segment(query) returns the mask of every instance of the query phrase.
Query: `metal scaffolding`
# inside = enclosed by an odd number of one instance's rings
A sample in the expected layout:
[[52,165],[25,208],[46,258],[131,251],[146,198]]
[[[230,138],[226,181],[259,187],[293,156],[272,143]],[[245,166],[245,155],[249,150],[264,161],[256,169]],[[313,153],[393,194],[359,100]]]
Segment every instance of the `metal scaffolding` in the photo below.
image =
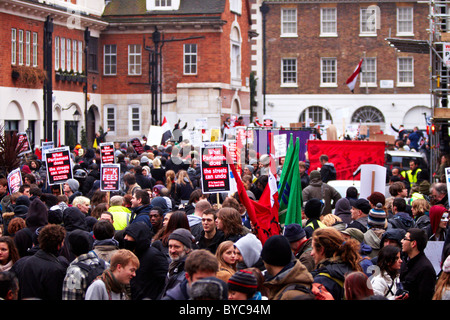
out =
[[[429,29],[427,29],[429,36],[428,40],[389,38],[386,39],[391,46],[402,52],[429,54],[430,108],[431,106],[431,117],[429,125],[429,133],[430,155],[429,163],[430,171],[430,179],[434,182],[432,174],[440,162],[439,158],[441,154],[445,153],[450,154],[449,122],[450,120],[450,108],[448,108],[448,95],[450,88],[450,75],[449,70],[450,64],[444,56],[445,44],[448,44],[450,49],[450,11],[449,9],[450,1],[428,0],[430,1],[419,1],[417,3],[428,4],[429,8]],[[448,53],[450,59],[450,51]]]

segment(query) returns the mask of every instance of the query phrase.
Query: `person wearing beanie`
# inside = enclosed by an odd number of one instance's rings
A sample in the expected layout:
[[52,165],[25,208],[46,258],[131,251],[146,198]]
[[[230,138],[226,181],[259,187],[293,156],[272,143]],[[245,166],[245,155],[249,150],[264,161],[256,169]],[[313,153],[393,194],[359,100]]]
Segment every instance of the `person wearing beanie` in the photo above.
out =
[[196,281],[192,284],[190,292],[190,296],[192,300],[228,300],[228,290],[227,283],[215,277],[207,277]]
[[228,283],[228,300],[250,300],[257,291],[257,280],[253,273],[247,270],[240,270],[235,273],[229,278]]
[[185,263],[188,256],[192,251],[194,243],[194,238],[189,230],[182,228],[178,228],[171,233],[168,238],[168,246],[169,256],[171,260],[169,265],[164,287],[160,296],[160,298],[164,298],[169,291],[174,288],[178,286],[185,278]]
[[333,187],[322,181],[320,177],[320,172],[316,170],[312,170],[310,174],[310,182],[308,186],[302,190],[302,198],[304,203],[314,198],[324,201],[323,215],[331,213],[337,202],[341,197],[340,193]]
[[91,279],[93,275],[89,275],[91,269],[98,276],[110,265],[98,257],[92,250],[93,246],[93,238],[87,231],[79,230],[75,230],[68,235],[68,242],[71,251],[76,257],[70,264],[67,269],[63,284],[63,300],[85,300],[85,296],[88,286],[92,283]]
[[306,202],[304,209],[304,212],[307,218],[304,230],[308,239],[311,238],[313,232],[317,229],[326,227],[326,225],[321,222],[320,218],[323,213],[325,206],[322,201],[316,198],[313,198]]
[[64,194],[68,197],[69,203],[70,204],[72,204],[73,199],[78,196],[81,196],[82,194],[79,190],[79,182],[75,179],[69,179],[64,183],[63,188],[63,190]]
[[283,232],[283,236],[289,241],[291,248],[292,252],[297,259],[304,264],[308,271],[312,271],[315,267],[315,263],[313,258],[311,255],[312,246],[311,245],[312,239],[306,237],[306,233],[302,226],[298,224],[294,223],[285,226]]
[[371,207],[370,203],[367,199],[363,198],[359,198],[352,206],[351,211],[352,218],[352,222],[347,226],[350,228],[355,228],[359,229],[364,233],[366,232],[368,228],[367,227],[368,215],[371,209]]
[[372,192],[367,199],[370,203],[372,207],[376,207],[378,203],[381,203],[381,205],[384,209],[385,203],[385,197],[382,193],[378,192]]
[[290,244],[287,238],[282,235],[274,235],[267,239],[263,246],[261,256],[264,262],[267,272],[266,280],[263,285],[267,290],[267,296],[269,300],[291,300],[295,298],[306,294],[304,289],[310,290],[314,279],[311,274],[301,262],[295,258],[292,252]]
[[347,225],[352,222],[351,215],[351,204],[349,199],[347,198],[342,198],[337,201],[333,214],[337,216]]

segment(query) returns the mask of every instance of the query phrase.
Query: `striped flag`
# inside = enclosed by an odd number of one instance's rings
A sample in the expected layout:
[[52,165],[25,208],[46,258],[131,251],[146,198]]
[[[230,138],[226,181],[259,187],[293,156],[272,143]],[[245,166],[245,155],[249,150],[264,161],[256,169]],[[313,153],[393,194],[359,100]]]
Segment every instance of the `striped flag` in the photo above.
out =
[[346,84],[350,89],[353,94],[354,90],[358,76],[361,71],[361,67],[363,62],[363,59],[361,59],[351,76],[347,79]]

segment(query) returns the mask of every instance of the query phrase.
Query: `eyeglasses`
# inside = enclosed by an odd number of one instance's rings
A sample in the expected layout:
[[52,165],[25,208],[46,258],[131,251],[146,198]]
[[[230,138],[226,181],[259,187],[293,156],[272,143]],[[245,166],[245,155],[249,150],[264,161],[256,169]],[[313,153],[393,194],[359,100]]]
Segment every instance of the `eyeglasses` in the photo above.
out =
[[414,240],[404,237],[403,240],[408,241],[412,241]]

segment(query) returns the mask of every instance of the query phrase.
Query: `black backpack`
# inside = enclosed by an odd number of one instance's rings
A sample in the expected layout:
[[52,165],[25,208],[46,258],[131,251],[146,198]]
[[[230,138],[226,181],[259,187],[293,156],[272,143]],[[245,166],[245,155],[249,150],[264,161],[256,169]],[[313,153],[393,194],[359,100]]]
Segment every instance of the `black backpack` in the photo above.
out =
[[100,264],[92,264],[88,265],[80,261],[74,264],[79,267],[83,270],[87,272],[86,282],[88,287],[98,276],[100,276],[106,268],[106,264],[104,260],[103,259],[99,259]]

